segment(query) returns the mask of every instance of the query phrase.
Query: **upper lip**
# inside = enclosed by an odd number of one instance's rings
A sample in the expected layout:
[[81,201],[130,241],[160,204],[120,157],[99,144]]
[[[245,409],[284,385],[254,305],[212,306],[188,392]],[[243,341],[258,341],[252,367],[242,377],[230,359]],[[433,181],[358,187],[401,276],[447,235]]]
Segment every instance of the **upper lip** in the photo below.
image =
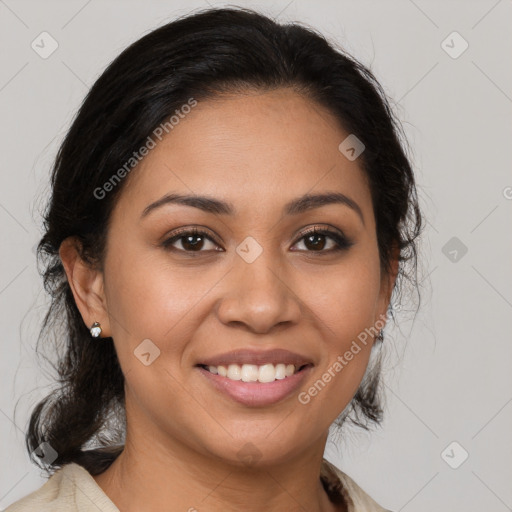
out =
[[197,365],[216,366],[228,366],[231,364],[237,364],[241,365],[246,364],[261,365],[270,363],[275,365],[280,363],[287,364],[292,364],[298,367],[312,363],[311,359],[305,356],[283,349],[261,350],[241,349],[227,353],[223,353],[203,360]]

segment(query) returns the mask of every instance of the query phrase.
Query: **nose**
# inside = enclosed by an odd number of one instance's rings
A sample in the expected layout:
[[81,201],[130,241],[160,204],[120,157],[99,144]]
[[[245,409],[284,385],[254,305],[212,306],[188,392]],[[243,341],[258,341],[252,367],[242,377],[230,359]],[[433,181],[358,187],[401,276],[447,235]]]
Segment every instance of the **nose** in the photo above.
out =
[[224,324],[233,326],[239,324],[252,332],[262,334],[267,333],[278,326],[283,327],[286,323],[290,326],[298,323],[302,315],[301,303],[294,290],[288,273],[284,272],[284,265],[280,265],[273,255],[265,251],[254,261],[250,264],[236,254],[234,258],[233,268],[223,281],[222,294],[216,309],[219,320]]

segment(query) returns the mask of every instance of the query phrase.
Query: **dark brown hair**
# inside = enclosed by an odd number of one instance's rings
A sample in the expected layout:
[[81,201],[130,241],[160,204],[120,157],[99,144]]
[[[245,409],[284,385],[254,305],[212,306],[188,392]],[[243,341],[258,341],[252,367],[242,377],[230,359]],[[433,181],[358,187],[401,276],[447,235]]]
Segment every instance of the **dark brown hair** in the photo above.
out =
[[[382,269],[389,272],[394,247],[400,250],[399,274],[393,293],[398,295],[405,279],[414,283],[417,256],[416,241],[422,227],[412,168],[404,149],[405,138],[381,86],[369,70],[314,30],[297,23],[281,24],[262,14],[243,8],[206,9],[180,18],[149,33],[124,50],[104,71],[86,96],[57,154],[51,177],[51,197],[44,215],[44,233],[37,249],[45,290],[51,295],[51,305],[45,317],[38,341],[47,345],[52,337],[56,340],[58,385],[32,412],[26,438],[27,449],[31,452],[45,441],[56,451],[56,458],[44,466],[50,471],[70,462],[81,464],[93,475],[103,472],[121,451],[125,426],[124,407],[124,380],[111,337],[97,341],[92,338],[76,305],[58,253],[61,243],[68,237],[76,237],[83,260],[102,269],[109,218],[123,187],[122,181],[100,200],[95,193],[132,155],[155,129],[192,96],[199,102],[223,93],[290,87],[328,109],[347,131],[364,143],[365,150],[358,160],[368,179],[376,220],[378,246]],[[355,396],[338,420],[339,425],[347,418],[364,428],[381,420],[382,412],[379,397],[379,365],[374,365],[366,374]]]

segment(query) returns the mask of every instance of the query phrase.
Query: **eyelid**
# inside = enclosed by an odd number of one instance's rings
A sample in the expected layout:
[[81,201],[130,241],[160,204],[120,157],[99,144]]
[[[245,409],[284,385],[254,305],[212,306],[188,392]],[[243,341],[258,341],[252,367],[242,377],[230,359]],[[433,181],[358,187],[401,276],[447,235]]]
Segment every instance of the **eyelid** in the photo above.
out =
[[342,237],[348,241],[348,237],[344,233],[344,232],[339,229],[329,225],[325,224],[317,224],[312,227],[309,227],[300,231],[299,233],[297,241],[301,238],[308,235],[318,233],[322,233],[324,232],[328,234],[335,234]]
[[189,234],[208,237],[215,243],[219,245],[223,242],[212,232],[207,228],[203,226],[194,226],[192,227],[184,227],[174,230],[170,233],[167,233],[163,238],[163,243],[165,243],[172,239],[178,240],[180,236],[184,236]]

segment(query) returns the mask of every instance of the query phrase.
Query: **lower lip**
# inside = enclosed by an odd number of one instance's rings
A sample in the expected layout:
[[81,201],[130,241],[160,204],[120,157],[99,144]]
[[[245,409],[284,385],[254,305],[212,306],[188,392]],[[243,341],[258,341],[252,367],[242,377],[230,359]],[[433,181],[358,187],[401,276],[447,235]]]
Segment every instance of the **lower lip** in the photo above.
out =
[[213,384],[216,389],[226,394],[237,402],[247,406],[265,406],[277,403],[289,396],[301,385],[313,367],[310,365],[289,377],[279,380],[267,383],[235,381],[210,372],[202,367],[197,367],[200,372]]

